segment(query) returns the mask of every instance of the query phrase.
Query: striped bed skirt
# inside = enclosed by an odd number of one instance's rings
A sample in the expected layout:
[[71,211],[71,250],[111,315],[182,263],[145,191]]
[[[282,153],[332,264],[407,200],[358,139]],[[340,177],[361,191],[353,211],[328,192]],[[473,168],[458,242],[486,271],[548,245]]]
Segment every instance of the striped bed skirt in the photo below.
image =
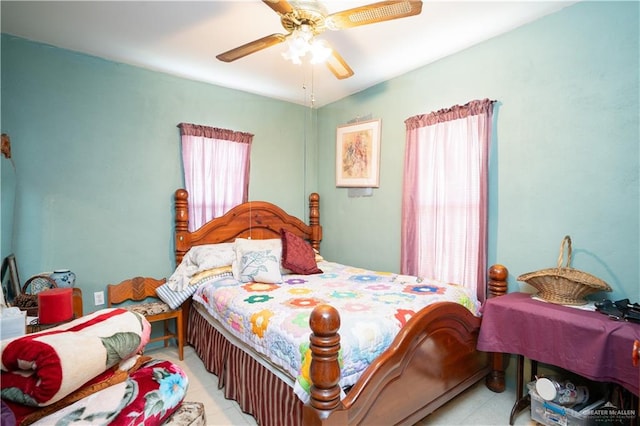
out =
[[259,425],[263,426],[302,425],[303,402],[295,395],[292,387],[242,349],[232,343],[208,320],[201,314],[193,303],[189,316],[187,339],[203,362],[206,369],[218,377],[218,387],[224,390],[225,398],[237,401],[241,409],[254,417]]

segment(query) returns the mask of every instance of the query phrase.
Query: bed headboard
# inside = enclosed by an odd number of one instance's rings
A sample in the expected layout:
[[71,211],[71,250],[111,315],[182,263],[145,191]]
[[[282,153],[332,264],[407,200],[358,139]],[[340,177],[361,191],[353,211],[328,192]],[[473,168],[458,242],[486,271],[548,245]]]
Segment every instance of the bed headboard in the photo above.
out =
[[189,212],[188,207],[188,192],[184,189],[178,189],[175,193],[175,248],[176,266],[180,263],[185,253],[193,246],[226,242],[233,242],[237,237],[259,239],[280,238],[280,230],[283,228],[309,241],[314,249],[319,250],[322,237],[322,229],[319,219],[319,196],[316,192],[309,195],[309,224],[287,213],[279,207],[271,203],[263,201],[250,201],[239,205],[231,209],[224,215],[210,221],[197,230],[192,232],[188,231]]

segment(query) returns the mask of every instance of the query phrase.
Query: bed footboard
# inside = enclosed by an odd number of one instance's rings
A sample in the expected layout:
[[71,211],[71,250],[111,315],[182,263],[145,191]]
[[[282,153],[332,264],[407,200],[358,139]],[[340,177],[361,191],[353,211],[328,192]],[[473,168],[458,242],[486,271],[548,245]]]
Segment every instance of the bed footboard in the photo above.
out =
[[[389,348],[371,364],[344,399],[340,400],[338,353],[340,349],[340,318],[337,310],[328,305],[321,305],[315,308],[310,317],[311,334],[310,343],[312,358],[310,369],[310,378],[313,384],[310,391],[310,401],[303,408],[303,425],[414,424],[484,377],[501,364],[493,360],[494,354],[479,352],[476,348],[481,319],[472,315],[467,309],[455,303],[443,302],[431,306],[415,314],[405,326]],[[506,267],[494,265],[490,270],[491,297],[506,293]],[[493,374],[493,380],[504,381],[504,374]]]

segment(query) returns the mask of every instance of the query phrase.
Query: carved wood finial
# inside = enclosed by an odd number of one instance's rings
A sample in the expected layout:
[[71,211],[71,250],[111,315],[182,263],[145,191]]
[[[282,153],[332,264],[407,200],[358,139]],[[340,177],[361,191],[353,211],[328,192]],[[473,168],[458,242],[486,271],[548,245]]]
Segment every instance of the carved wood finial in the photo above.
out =
[[503,295],[507,293],[508,285],[507,278],[508,280],[508,269],[504,266],[500,264],[495,264],[490,267],[488,271],[488,287],[489,297],[495,297]]
[[189,250],[189,245],[187,239],[189,235],[188,232],[188,192],[184,189],[178,189],[175,193],[175,226],[176,266],[180,264],[184,255]]
[[322,228],[319,223],[320,223],[320,219],[319,204],[320,196],[316,193],[311,193],[309,197],[309,224],[311,227],[311,244],[314,249],[319,250],[320,242],[322,239]]
[[312,385],[310,392],[310,405],[319,410],[333,410],[340,404],[340,388],[339,384],[340,374],[340,368],[338,360],[338,354],[340,347],[340,337],[338,333],[340,325],[340,319],[338,311],[330,305],[317,305],[312,312],[309,321],[312,332],[310,336],[310,347],[312,358],[309,372]]

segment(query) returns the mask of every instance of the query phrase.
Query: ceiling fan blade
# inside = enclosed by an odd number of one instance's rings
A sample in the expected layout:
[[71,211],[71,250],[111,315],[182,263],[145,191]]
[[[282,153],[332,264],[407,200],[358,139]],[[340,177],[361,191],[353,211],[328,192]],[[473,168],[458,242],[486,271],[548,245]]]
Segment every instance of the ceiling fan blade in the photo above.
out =
[[272,9],[279,14],[286,14],[292,12],[293,10],[292,6],[285,0],[261,0],[266,4]]
[[328,28],[334,30],[359,26],[390,20],[412,16],[420,14],[422,9],[422,1],[404,0],[396,0],[394,1],[384,1],[346,10],[332,14],[326,17],[325,23]]
[[220,54],[215,57],[218,59],[225,62],[231,62],[248,55],[283,42],[286,38],[286,36],[282,34],[274,34],[258,39]]
[[330,71],[339,79],[345,79],[351,77],[354,73],[354,72],[342,57],[336,50],[332,48],[332,52],[328,59],[326,60],[326,64]]

